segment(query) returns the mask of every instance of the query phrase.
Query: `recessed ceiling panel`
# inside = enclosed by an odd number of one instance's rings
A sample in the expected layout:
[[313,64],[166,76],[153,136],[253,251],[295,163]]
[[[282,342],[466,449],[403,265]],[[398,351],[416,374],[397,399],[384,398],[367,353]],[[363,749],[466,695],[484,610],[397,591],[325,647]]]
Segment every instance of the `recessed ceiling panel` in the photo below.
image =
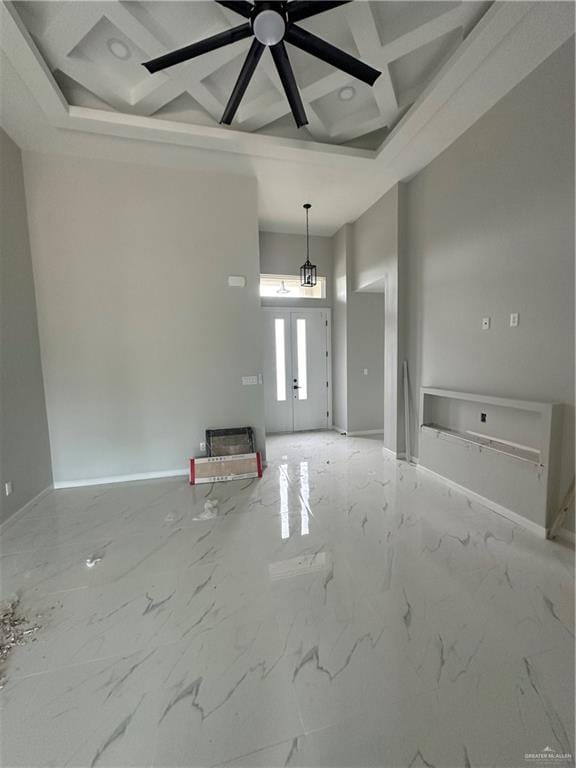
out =
[[408,91],[421,90],[458,46],[462,38],[462,30],[458,29],[450,32],[442,37],[432,41],[418,49],[411,52],[391,63],[390,70],[396,93],[402,98]]
[[29,30],[33,35],[38,36],[44,35],[49,26],[65,7],[67,3],[61,0],[55,0],[52,2],[46,2],[46,0],[23,0],[17,3],[18,12]]
[[[251,42],[248,38],[150,76],[141,63],[246,22],[241,16],[211,0],[188,2],[157,0],[121,2],[95,2],[91,0],[41,2],[27,1],[14,4],[69,104],[201,125],[218,126]],[[388,0],[373,2],[357,1],[299,22],[300,26],[383,73],[372,88],[288,43],[286,47],[310,124],[299,130],[295,128],[290,108],[270,53],[264,51],[230,129],[349,146],[373,146],[394,125],[491,4],[487,2],[419,2]]]
[[71,104],[92,109],[99,109],[107,111],[114,111],[113,107],[105,101],[97,96],[72,78],[58,70],[54,72],[54,77],[67,101]]
[[[203,80],[204,84],[208,89],[218,100],[223,106],[227,103],[232,89],[244,62],[249,42],[243,41],[242,46],[245,50],[233,59],[223,65]],[[271,83],[265,72],[264,67],[259,66],[254,73],[244,97],[243,105],[253,99],[261,97],[271,90]]]
[[202,125],[217,125],[217,122],[187,91],[171,101],[159,109],[153,116],[160,119],[186,123],[192,123]]
[[372,7],[382,45],[389,43],[417,29],[463,4],[459,2],[445,2],[438,0],[421,1],[417,0],[399,0],[388,2],[371,2]]
[[326,125],[338,125],[341,121],[350,119],[356,121],[367,122],[378,117],[379,110],[372,90],[368,85],[349,82],[337,91],[332,91],[311,103],[320,118]]
[[67,56],[71,59],[78,59],[89,64],[90,68],[117,82],[122,91],[132,88],[145,79],[146,73],[141,64],[148,56],[124,32],[103,16],[78,43]]
[[156,0],[151,2],[130,2],[130,7],[135,16],[161,41],[168,46],[180,47],[191,43],[222,30],[231,25],[226,19],[237,18],[240,23],[241,19],[234,14],[227,14],[221,6],[211,0],[196,0],[189,2],[167,0],[163,1]]

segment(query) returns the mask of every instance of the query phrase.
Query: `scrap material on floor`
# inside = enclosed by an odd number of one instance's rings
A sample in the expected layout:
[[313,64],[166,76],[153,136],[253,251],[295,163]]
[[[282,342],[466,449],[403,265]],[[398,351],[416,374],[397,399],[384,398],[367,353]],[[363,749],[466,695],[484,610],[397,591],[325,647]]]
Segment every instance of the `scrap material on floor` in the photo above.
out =
[[[552,749],[556,766],[567,767],[574,752],[574,615],[573,550],[560,541],[546,541],[408,465],[384,455],[378,439],[312,433],[273,437],[267,440],[268,468],[263,478],[192,487],[182,478],[52,491],[5,526],[2,537],[1,589],[8,597],[19,589],[25,616],[46,615],[36,641],[13,648],[3,694],[1,763],[8,766],[203,766],[333,766],[395,768],[412,766],[526,768],[529,755]],[[199,520],[207,501],[217,502],[217,515]]]
[[[198,457],[190,459],[189,481],[190,485],[203,484],[261,477],[263,469],[261,453],[255,450],[253,431],[251,427],[239,427],[241,428],[206,429],[206,457]],[[205,517],[210,516],[207,511]]]
[[31,624],[27,618],[21,612],[19,598],[4,600],[0,605],[0,689],[4,687],[6,680],[6,673],[7,663],[10,655],[16,647],[24,645],[41,627],[37,624]]
[[254,453],[255,451],[255,443],[252,427],[240,427],[238,428],[212,429],[206,429],[206,446],[207,456],[225,456]]
[[191,485],[200,484],[205,484],[260,477],[262,476],[262,462],[260,452],[255,453],[223,456],[216,456],[201,458],[194,458],[190,460],[190,468],[189,481]]

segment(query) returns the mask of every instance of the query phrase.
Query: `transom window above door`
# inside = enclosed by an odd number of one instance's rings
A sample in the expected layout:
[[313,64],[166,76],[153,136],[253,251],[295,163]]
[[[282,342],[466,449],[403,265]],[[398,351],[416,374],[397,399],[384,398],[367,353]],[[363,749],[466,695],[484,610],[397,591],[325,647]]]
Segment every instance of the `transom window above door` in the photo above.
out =
[[326,278],[321,276],[317,276],[317,284],[313,287],[304,287],[300,285],[300,275],[282,275],[260,274],[260,296],[266,298],[295,299],[324,299],[326,296]]

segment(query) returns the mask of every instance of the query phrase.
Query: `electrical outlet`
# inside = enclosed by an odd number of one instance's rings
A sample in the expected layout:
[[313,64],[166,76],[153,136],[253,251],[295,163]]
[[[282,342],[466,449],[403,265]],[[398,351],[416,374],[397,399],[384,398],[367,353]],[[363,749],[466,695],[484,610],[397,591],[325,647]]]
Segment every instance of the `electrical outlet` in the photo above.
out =
[[368,369],[366,368],[363,369],[363,374],[364,376],[368,376]]
[[482,423],[486,423],[487,421],[487,416],[486,412],[481,412],[480,415],[480,420]]
[[206,443],[204,442],[200,442],[200,450],[203,452],[207,451],[206,450]]
[[485,317],[483,318],[482,319],[482,330],[489,330],[491,325],[491,321],[490,317]]
[[510,316],[510,327],[518,327],[519,323],[519,314],[517,313],[511,313]]
[[13,486],[12,481],[8,481],[4,483],[5,491],[5,496],[9,496],[12,494],[13,490]]

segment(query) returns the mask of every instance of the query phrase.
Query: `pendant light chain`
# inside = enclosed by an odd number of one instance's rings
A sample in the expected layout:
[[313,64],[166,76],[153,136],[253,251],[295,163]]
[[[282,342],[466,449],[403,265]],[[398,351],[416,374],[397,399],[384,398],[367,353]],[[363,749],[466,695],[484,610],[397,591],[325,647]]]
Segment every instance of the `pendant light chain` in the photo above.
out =
[[303,205],[306,212],[306,263],[300,268],[301,286],[308,288],[316,286],[317,282],[317,269],[316,265],[311,264],[309,256],[310,255],[309,242],[309,209],[311,208],[311,204],[307,203]]
[[309,209],[307,206],[306,211],[306,246],[307,264],[310,264],[309,255]]

